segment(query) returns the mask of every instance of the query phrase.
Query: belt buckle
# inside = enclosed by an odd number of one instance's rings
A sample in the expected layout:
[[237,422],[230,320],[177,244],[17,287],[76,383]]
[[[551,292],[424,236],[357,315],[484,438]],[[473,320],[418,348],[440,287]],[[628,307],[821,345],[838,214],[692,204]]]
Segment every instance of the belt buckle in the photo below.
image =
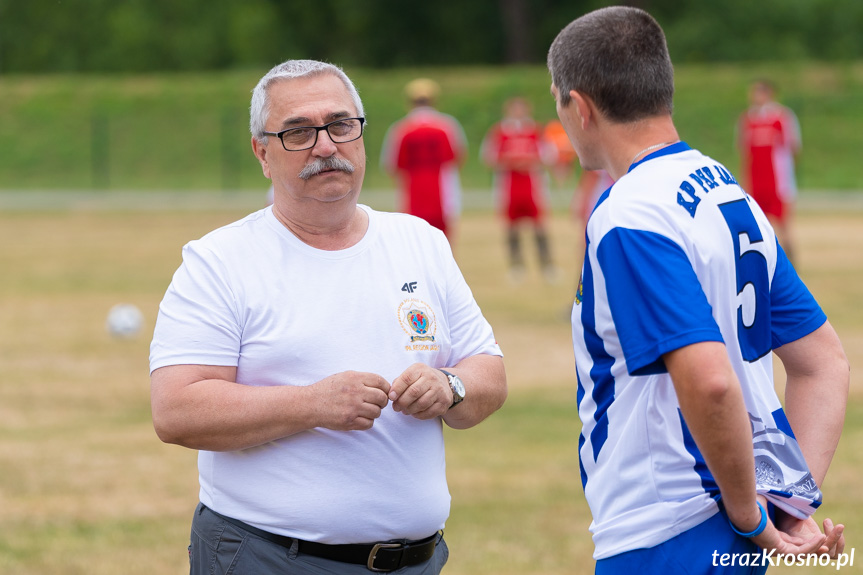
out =
[[393,569],[379,569],[374,566],[375,559],[377,554],[380,549],[395,549],[403,547],[403,543],[376,543],[370,551],[366,567],[373,572],[389,572]]

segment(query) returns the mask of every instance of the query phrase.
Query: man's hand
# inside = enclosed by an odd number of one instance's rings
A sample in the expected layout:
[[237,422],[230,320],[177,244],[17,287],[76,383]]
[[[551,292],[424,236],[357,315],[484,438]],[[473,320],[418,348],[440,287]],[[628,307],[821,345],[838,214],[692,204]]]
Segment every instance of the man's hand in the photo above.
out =
[[431,419],[445,414],[451,406],[453,401],[453,396],[447,377],[439,370],[422,363],[414,363],[393,381],[389,394],[389,399],[393,401],[393,410],[423,420]]
[[319,421],[319,427],[341,431],[370,429],[388,403],[387,395],[390,391],[390,384],[378,374],[352,371],[346,371],[328,377],[312,385],[319,400],[319,407],[316,414]]
[[758,546],[769,551],[775,549],[777,553],[784,555],[805,555],[816,553],[823,545],[826,539],[820,531],[814,521],[810,517],[811,527],[803,522],[800,528],[791,533],[779,530],[769,519],[767,526],[763,532],[751,540]]
[[[823,521],[824,531],[823,535],[814,519],[810,517],[804,520],[798,519],[778,509],[775,514],[775,523],[770,521],[763,533],[752,539],[754,543],[767,550],[775,549],[781,555],[806,555],[810,554],[827,555],[834,559],[843,552],[845,547],[844,530],[844,525],[836,525],[828,518]],[[766,499],[759,494],[758,499],[766,507]]]
[[820,536],[825,537],[824,541],[815,552],[821,555],[828,555],[834,559],[843,552],[845,547],[844,528],[842,524],[834,525],[831,519],[827,518],[823,521],[824,534],[822,536],[816,521],[811,517],[804,520],[800,520],[777,509],[776,518],[776,529],[790,536],[805,539]]

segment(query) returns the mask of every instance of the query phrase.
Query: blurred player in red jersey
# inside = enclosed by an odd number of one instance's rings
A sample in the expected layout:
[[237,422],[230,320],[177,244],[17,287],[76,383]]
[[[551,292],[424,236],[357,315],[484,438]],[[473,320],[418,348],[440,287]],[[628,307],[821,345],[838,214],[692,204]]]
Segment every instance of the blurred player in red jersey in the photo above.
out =
[[738,143],[742,156],[742,167],[745,189],[759,205],[768,217],[778,233],[780,242],[792,262],[794,253],[791,220],[797,190],[795,178],[795,160],[801,148],[801,138],[798,120],[791,110],[775,101],[775,88],[768,80],[758,80],[749,89],[750,106],[740,119],[738,125]]
[[437,111],[434,107],[440,90],[438,84],[430,79],[420,78],[409,83],[405,90],[412,108],[408,115],[391,126],[385,137],[381,157],[382,167],[399,181],[399,210],[420,217],[444,232],[452,244],[455,224],[461,207],[461,191],[459,168],[466,154],[467,144],[463,129],[455,118]]
[[547,233],[544,225],[548,188],[545,166],[553,163],[556,155],[554,147],[545,140],[542,127],[531,118],[531,106],[524,98],[512,98],[504,104],[504,119],[490,128],[484,139],[481,148],[481,159],[495,170],[494,188],[507,224],[507,238],[510,262],[510,274],[513,280],[520,280],[524,272],[524,263],[521,251],[519,225],[526,220],[533,225],[540,262],[544,275],[548,281],[556,280],[556,270],[552,263]]

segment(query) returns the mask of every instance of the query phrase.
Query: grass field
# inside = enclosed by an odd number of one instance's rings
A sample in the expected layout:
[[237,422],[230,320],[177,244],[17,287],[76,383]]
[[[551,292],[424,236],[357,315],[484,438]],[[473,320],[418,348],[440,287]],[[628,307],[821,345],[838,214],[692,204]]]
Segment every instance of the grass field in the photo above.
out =
[[[241,70],[229,72],[95,75],[3,75],[0,84],[0,189],[125,190],[266,189],[268,184],[250,153],[247,111],[251,90],[266,70]],[[786,62],[781,64],[681,65],[675,67],[675,122],[683,139],[738,173],[738,157],[733,144],[736,119],[747,104],[747,85],[760,76],[772,78],[780,88],[781,99],[796,111],[802,127],[804,147],[798,174],[802,190],[863,190],[863,173],[859,168],[859,151],[863,145],[863,63]],[[407,111],[402,89],[409,80],[421,75],[437,79],[442,87],[440,109],[460,119],[471,149],[462,173],[466,188],[488,188],[492,175],[479,159],[480,142],[491,125],[500,119],[502,103],[514,95],[522,95],[533,103],[536,120],[546,122],[555,116],[548,71],[541,65],[508,67],[399,68],[386,70],[348,69],[363,98],[368,125],[364,138],[369,159],[365,189],[391,187],[392,179],[379,168],[379,153],[386,129]]]
[[[159,443],[152,429],[149,409],[148,344],[159,302],[179,261],[183,243],[244,215],[257,205],[218,208],[217,193],[206,209],[107,210],[91,207],[0,212],[0,349],[0,573],[7,575],[177,575],[188,572],[186,553],[190,516],[198,494],[194,451]],[[567,313],[574,285],[577,237],[574,224],[559,214],[552,222],[552,242],[564,278],[558,285],[544,285],[536,272],[517,288],[506,281],[500,224],[489,213],[477,212],[465,216],[456,250],[458,260],[505,353],[511,396],[503,409],[476,429],[448,433],[448,472],[454,505],[446,532],[452,553],[446,573],[453,575],[569,575],[592,572],[589,515],[578,479],[576,393]],[[844,210],[835,212],[802,212],[799,217],[799,271],[821,302],[842,337],[853,367],[863,363],[863,309],[859,304],[859,286],[863,280],[863,213]],[[860,477],[863,454],[863,381],[853,372],[851,398],[844,436],[826,484],[824,513],[848,525],[848,548],[857,546],[863,531],[863,492]],[[110,340],[103,326],[108,309],[117,302],[134,303],[144,311],[148,325],[138,340]],[[783,569],[796,575],[823,571],[796,567]]]

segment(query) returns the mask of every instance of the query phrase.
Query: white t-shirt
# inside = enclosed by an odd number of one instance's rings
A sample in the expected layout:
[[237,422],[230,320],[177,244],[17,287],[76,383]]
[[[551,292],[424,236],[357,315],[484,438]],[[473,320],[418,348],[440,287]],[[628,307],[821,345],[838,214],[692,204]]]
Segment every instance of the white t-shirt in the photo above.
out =
[[743,191],[726,168],[681,142],[647,156],[603,194],[588,222],[586,256],[573,315],[573,336],[577,370],[579,412],[583,425],[579,446],[582,481],[593,516],[592,528],[596,560],[634,549],[653,547],[701,523],[718,511],[719,490],[681,414],[674,386],[662,360],[664,354],[697,342],[723,341],[741,386],[751,425],[757,489],[774,504],[799,517],[810,515],[822,500],[773,387],[772,350],[818,329],[827,319],[783,253],[763,212]]
[[[150,369],[179,364],[237,366],[237,383],[254,386],[309,385],[335,373],[350,370],[378,373],[390,382],[416,361],[444,368],[476,354],[502,355],[491,330],[454,260],[445,235],[416,217],[378,212],[361,205],[370,218],[367,233],[356,245],[341,251],[320,251],[300,241],[265,208],[183,247],[183,260],[162,302],[151,348]],[[230,452],[199,452],[200,500],[218,512],[278,534],[331,544],[427,537],[444,526],[449,510],[441,419],[423,421],[394,411],[389,405],[370,430],[346,432],[317,428],[249,449]]]

